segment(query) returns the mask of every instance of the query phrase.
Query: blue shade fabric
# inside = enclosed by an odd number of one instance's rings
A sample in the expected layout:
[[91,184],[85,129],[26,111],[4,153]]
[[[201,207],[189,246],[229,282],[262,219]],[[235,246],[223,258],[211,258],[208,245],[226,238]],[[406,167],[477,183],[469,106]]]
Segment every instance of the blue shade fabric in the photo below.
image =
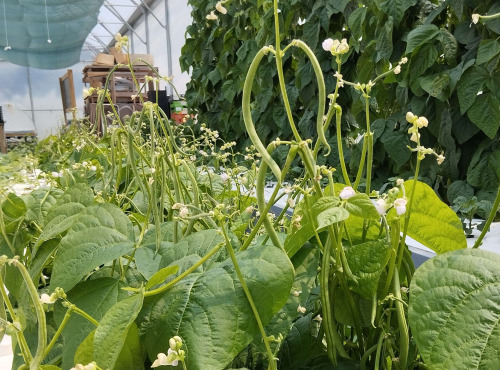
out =
[[97,23],[98,13],[105,0],[0,0],[0,58],[7,60],[12,63],[19,65],[43,69],[60,69],[69,67],[79,62],[81,50],[85,40],[90,32]]

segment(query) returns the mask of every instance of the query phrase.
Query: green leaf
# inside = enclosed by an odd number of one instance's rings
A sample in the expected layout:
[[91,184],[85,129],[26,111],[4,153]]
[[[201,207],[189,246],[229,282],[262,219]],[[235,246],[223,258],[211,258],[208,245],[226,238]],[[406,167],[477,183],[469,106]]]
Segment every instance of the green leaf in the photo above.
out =
[[476,94],[482,89],[484,84],[486,80],[483,73],[481,72],[480,68],[474,66],[465,71],[457,85],[457,92],[460,105],[460,113],[463,114],[474,104],[478,95]]
[[87,208],[81,212],[68,232],[62,240],[55,258],[51,280],[51,292],[58,286],[68,291],[78,283],[87,274],[97,267],[124,255],[132,253],[135,242],[135,238],[132,224],[128,217],[116,206],[111,204],[100,204]]
[[[290,294],[286,303],[278,313],[274,315],[270,322],[265,328],[267,336],[273,335],[277,337],[281,334],[286,337],[298,315],[297,308],[300,305],[306,307],[309,302],[314,299],[314,295],[313,291],[316,286],[315,282],[318,273],[317,268],[319,261],[319,253],[318,249],[310,245],[301,248],[293,257],[292,261],[295,271],[295,276],[292,288],[292,293]],[[252,344],[265,353],[265,347],[261,338],[257,337]]]
[[381,30],[377,39],[377,56],[375,61],[377,62],[383,59],[388,61],[391,56],[393,49],[393,44],[392,40],[393,36],[392,34],[393,30],[393,23],[391,19],[388,19],[384,24]]
[[21,218],[25,215],[27,210],[25,202],[19,197],[13,193],[9,193],[5,199],[2,204],[2,210],[5,216],[13,220]]
[[374,205],[367,194],[359,193],[349,198],[348,198],[345,204],[345,209],[352,215],[366,219],[379,220],[380,216],[376,209]]
[[334,207],[321,212],[317,217],[318,225],[316,230],[320,230],[334,224],[344,220],[349,217],[349,213],[346,209],[339,207]]
[[95,330],[93,330],[81,343],[76,350],[73,363],[76,364],[87,364],[93,361],[93,343],[95,334]]
[[438,27],[432,24],[422,25],[416,28],[409,33],[407,37],[407,44],[405,54],[411,53],[415,48],[424,44],[428,43],[432,40],[438,35],[439,31]]
[[371,241],[346,247],[346,257],[351,271],[357,280],[357,284],[349,281],[351,289],[367,299],[371,299],[377,289],[379,280],[381,275],[384,270],[390,256],[390,246],[385,238],[375,241]]
[[46,222],[49,222],[55,217],[59,214],[58,208],[66,204],[71,203],[76,203],[80,204],[84,206],[88,206],[92,205],[94,201],[94,197],[93,192],[89,187],[84,184],[77,184],[66,190],[57,200],[46,217]]
[[[68,300],[99,322],[106,312],[115,304],[126,297],[127,293],[120,288],[124,285],[117,280],[107,277],[93,280],[89,280],[76,285],[71,291],[67,292]],[[62,368],[68,369],[74,366],[75,352],[84,339],[95,329],[94,325],[80,315],[73,314],[70,318],[62,334],[64,344],[63,349]],[[67,309],[58,302],[54,308],[54,317],[59,326],[62,321]],[[93,351],[90,358],[93,362]],[[75,363],[84,363],[80,361]]]
[[493,164],[498,157],[498,153],[495,156],[495,152],[500,152],[498,149],[494,151],[485,150],[489,143],[485,142],[484,144],[479,146],[470,162],[467,174],[467,181],[473,186],[483,189],[497,189],[499,182],[496,171],[498,164]]
[[[259,331],[250,306],[238,280],[231,261],[227,260],[201,273],[193,273],[166,292],[146,299],[139,317],[141,340],[147,349],[150,359],[155,359],[158,353],[163,352],[169,347],[168,339],[176,335],[183,337],[187,368],[194,370],[202,369],[209,370],[223,368],[252,341]],[[236,255],[243,276],[247,284],[264,325],[279,311],[288,299],[293,280],[293,269],[289,259],[283,251],[271,246],[260,246],[250,248]]]
[[447,200],[449,204],[453,204],[454,199],[460,196],[464,196],[468,198],[472,198],[474,195],[474,188],[469,184],[465,181],[461,180],[457,180],[452,183],[448,188],[447,193]]
[[475,102],[467,112],[468,116],[472,122],[484,132],[490,139],[494,139],[500,125],[500,101],[491,93],[485,93],[478,96]]
[[378,7],[389,16],[394,18],[395,25],[398,25],[401,21],[407,9],[416,4],[417,0],[384,0],[386,1],[377,0],[376,2]]
[[352,32],[354,37],[358,38],[362,36],[362,30],[365,19],[367,12],[367,7],[361,7],[359,8],[358,8],[352,12],[348,19],[348,25]]
[[500,333],[500,256],[496,253],[475,249],[464,249],[435,257],[425,262],[415,273],[410,286],[409,323],[421,355],[429,368],[442,369],[496,369],[499,363]]
[[443,47],[443,53],[445,58],[449,65],[456,65],[456,61],[458,49],[458,45],[457,41],[453,35],[449,31],[445,29],[440,29],[438,36],[440,40]]
[[310,213],[305,209],[306,205],[303,199],[296,208],[295,212],[302,218],[300,227],[288,234],[285,240],[284,247],[290,258],[312,237],[315,235],[315,231],[317,227],[317,216],[322,212],[333,207],[337,207],[340,203],[340,199],[335,196],[326,196],[319,199],[312,197],[308,198],[311,206]]
[[[164,249],[173,242],[174,224],[173,222],[166,222],[161,225],[162,242],[160,246],[160,250],[156,254],[156,230],[154,226],[147,231],[142,241],[141,245],[136,251],[135,258],[136,266],[139,271],[146,279],[150,279],[160,268],[160,263],[162,255]],[[179,236],[180,234],[180,228],[179,230]]]
[[[408,180],[404,184],[408,198],[414,197],[408,229],[408,235],[432,250],[438,254],[467,247],[466,239],[463,230],[461,221],[455,213],[444,203],[440,200],[432,188],[421,182],[417,181],[414,196],[413,191],[414,180]],[[390,210],[395,215],[395,209]]]
[[480,65],[485,63],[489,61],[493,58],[500,53],[500,42],[496,40],[490,39],[480,41],[476,61],[476,65]]
[[156,285],[160,284],[165,282],[166,278],[172,275],[177,273],[179,269],[179,265],[173,265],[175,266],[171,266],[160,269],[157,273],[154,274],[148,282],[145,287],[145,290],[148,290]]
[[451,93],[451,86],[450,88],[451,78],[448,70],[445,72],[427,76],[420,78],[420,84],[423,90],[424,90],[430,95],[442,101],[446,101],[449,97]]
[[438,52],[433,44],[429,43],[423,45],[419,48],[413,51],[410,63],[410,83],[412,84],[416,80],[429,68],[434,65],[438,57]]
[[113,369],[126,340],[128,332],[141,309],[143,304],[143,294],[141,289],[140,294],[135,294],[123,300],[118,302],[106,312],[95,331],[93,345],[94,359],[99,366],[105,369]]
[[303,365],[311,356],[312,350],[312,342],[313,338],[311,328],[312,330],[312,315],[309,314],[300,318],[294,323],[282,344],[279,354],[279,360],[280,368],[293,369],[297,369],[299,365]]

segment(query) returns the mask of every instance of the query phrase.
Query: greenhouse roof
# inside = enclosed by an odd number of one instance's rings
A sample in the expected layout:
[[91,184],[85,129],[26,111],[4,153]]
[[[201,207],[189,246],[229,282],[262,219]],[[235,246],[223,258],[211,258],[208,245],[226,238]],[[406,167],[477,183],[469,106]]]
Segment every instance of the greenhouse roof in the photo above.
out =
[[112,44],[116,32],[134,31],[132,27],[134,21],[143,10],[148,8],[155,0],[115,0],[111,2],[106,0],[0,0],[0,58],[14,64],[43,69],[62,69],[80,62],[82,50],[94,54],[108,51],[108,45]]

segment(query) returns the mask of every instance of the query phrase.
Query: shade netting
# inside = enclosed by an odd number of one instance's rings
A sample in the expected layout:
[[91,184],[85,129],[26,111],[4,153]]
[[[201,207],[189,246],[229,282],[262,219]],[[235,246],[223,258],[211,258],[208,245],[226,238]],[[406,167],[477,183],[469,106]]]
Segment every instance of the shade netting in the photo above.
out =
[[81,50],[85,40],[90,32],[96,24],[100,8],[105,0],[0,0],[0,58],[7,60],[12,63],[20,65],[43,69],[59,69],[71,66],[79,62]]

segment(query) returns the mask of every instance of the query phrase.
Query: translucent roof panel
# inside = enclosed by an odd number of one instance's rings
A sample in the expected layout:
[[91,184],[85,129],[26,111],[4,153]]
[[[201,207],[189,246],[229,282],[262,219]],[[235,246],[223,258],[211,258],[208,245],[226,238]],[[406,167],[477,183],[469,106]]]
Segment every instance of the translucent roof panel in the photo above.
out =
[[59,69],[71,66],[79,62],[82,47],[87,37],[96,24],[100,8],[105,0],[0,0],[0,58],[7,60],[12,63],[20,65],[43,69]]

